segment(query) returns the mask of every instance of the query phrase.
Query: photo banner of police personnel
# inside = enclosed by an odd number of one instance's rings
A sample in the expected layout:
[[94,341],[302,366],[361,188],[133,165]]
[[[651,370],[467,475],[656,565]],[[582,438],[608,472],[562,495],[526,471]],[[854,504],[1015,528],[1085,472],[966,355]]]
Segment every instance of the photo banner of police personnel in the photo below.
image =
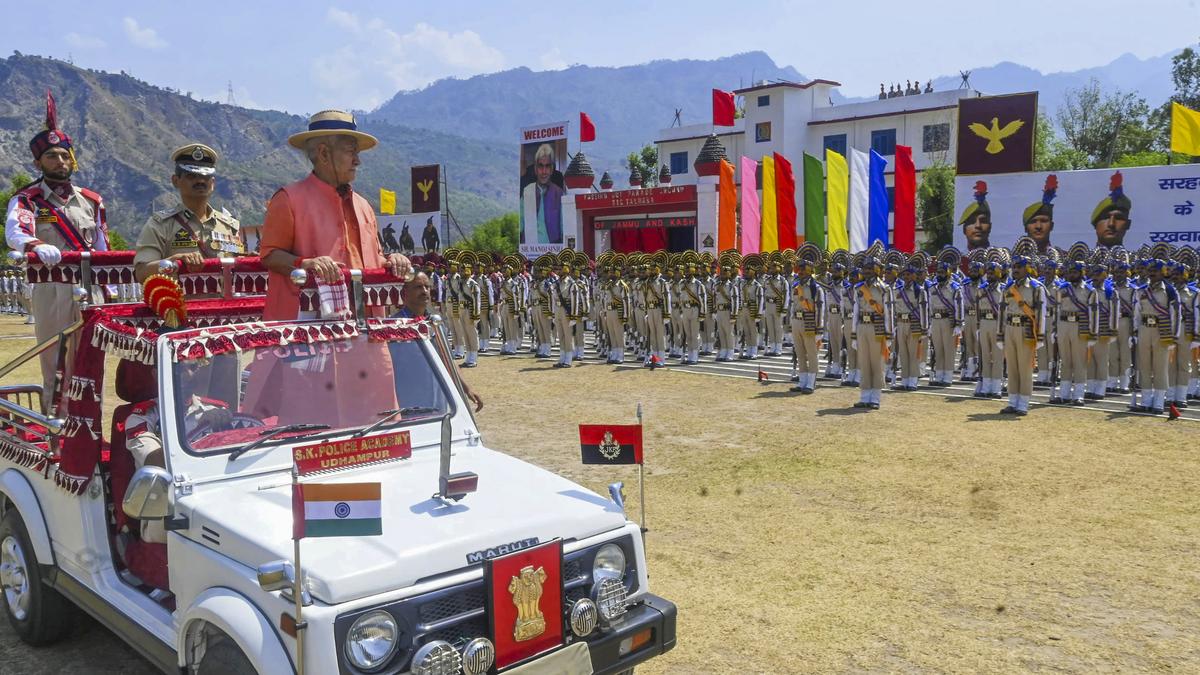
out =
[[1200,248],[1200,164],[1185,164],[1129,168],[957,176],[955,186],[956,221],[954,244],[962,250],[991,246],[1011,247],[1019,237],[1029,234],[1043,251],[1049,244],[1063,250],[1079,240],[1093,247],[1121,245],[1130,250],[1160,242]]
[[562,199],[566,194],[563,173],[568,163],[568,149],[567,142],[568,122],[564,121],[522,128],[520,132],[521,143],[520,164],[520,210],[521,222],[519,251],[528,257],[534,257],[548,252],[555,253],[564,248]]

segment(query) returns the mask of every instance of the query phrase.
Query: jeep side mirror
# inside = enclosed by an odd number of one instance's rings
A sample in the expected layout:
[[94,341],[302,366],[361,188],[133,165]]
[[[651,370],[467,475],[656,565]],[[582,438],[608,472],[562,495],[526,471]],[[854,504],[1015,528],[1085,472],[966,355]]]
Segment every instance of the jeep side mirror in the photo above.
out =
[[144,466],[135,472],[126,491],[122,505],[122,509],[127,516],[141,520],[166,518],[170,513],[169,499],[173,484],[172,477],[165,469],[155,466]]
[[294,565],[289,561],[279,560],[260,565],[257,569],[257,577],[260,588],[267,592],[293,588],[295,581]]

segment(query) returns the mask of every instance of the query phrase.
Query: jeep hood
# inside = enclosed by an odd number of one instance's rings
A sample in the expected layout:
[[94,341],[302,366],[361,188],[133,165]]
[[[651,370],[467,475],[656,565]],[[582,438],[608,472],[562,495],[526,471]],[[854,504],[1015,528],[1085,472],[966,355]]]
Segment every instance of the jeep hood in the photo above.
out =
[[[412,585],[418,580],[468,567],[468,554],[535,537],[540,541],[581,539],[622,527],[626,517],[614,503],[559,476],[519,460],[481,447],[458,447],[450,464],[454,472],[473,471],[479,475],[479,489],[456,504],[430,498],[438,490],[438,450],[417,450],[410,460],[307,479],[306,483],[380,482],[383,536],[312,538],[301,541],[301,562],[312,595],[327,604],[337,604]],[[252,568],[275,559],[293,559],[291,489],[284,476],[274,474],[200,486],[179,505],[190,509],[191,521],[187,537]]]

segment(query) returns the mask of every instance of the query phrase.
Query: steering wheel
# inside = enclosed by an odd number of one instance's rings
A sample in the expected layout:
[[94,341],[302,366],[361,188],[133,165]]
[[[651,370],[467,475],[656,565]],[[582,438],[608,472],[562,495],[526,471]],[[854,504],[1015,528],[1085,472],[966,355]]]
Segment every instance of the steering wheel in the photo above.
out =
[[188,433],[187,439],[190,444],[195,442],[207,435],[216,431],[223,431],[227,430],[260,427],[264,427],[265,423],[260,419],[246,413],[238,412],[232,412],[230,418],[230,423],[228,429],[214,430],[211,424],[204,422],[200,423]]

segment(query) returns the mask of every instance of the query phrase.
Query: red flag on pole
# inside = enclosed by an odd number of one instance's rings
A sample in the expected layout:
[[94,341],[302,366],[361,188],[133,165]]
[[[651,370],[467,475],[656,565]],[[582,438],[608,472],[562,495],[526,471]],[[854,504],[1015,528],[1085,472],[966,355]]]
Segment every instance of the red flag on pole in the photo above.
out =
[[915,252],[916,199],[916,171],[912,156],[912,147],[897,145],[895,149],[894,202],[894,219],[893,248],[906,253]]
[[734,94],[718,89],[712,89],[712,113],[714,126],[734,126],[735,112]]
[[774,161],[776,188],[775,190],[776,202],[777,230],[778,234],[777,241],[780,249],[795,249],[797,244],[797,210],[795,196],[795,180],[791,163],[784,157],[778,153],[773,153]]
[[579,424],[582,464],[643,464],[642,433],[642,425],[593,425]]
[[589,115],[584,112],[580,112],[580,142],[591,142],[596,140],[596,131],[595,126]]

